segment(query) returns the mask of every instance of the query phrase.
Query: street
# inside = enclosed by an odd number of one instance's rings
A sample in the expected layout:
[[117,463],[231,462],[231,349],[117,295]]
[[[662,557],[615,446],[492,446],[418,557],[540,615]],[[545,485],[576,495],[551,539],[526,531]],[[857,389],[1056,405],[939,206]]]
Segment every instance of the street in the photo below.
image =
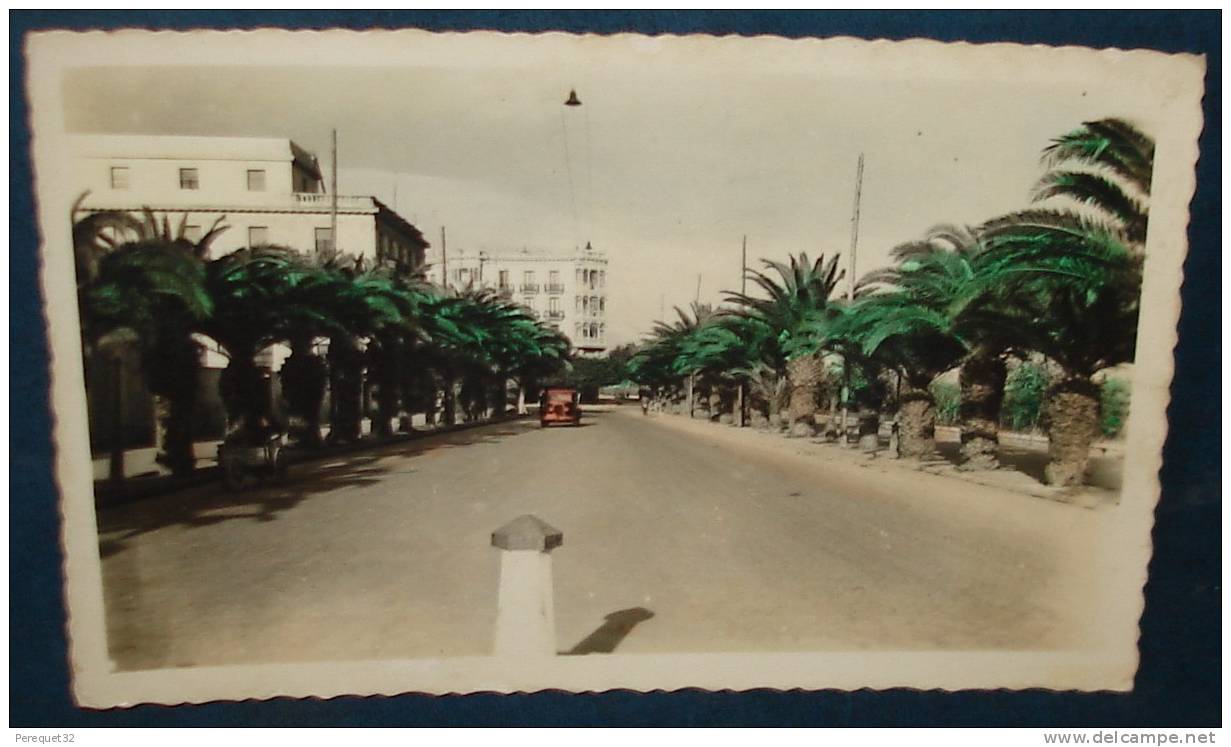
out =
[[632,406],[587,414],[581,428],[540,429],[534,418],[489,425],[294,467],[287,485],[231,495],[212,485],[99,511],[109,647],[122,670],[243,663],[437,657],[491,653],[500,552],[490,547],[491,531],[522,513],[533,513],[564,531],[564,545],[553,553],[558,646],[566,654],[747,651],[1049,649],[1081,645],[1091,603],[1084,555],[1095,548],[1103,514],[923,474],[884,474],[797,455],[785,438],[666,416],[645,416]]

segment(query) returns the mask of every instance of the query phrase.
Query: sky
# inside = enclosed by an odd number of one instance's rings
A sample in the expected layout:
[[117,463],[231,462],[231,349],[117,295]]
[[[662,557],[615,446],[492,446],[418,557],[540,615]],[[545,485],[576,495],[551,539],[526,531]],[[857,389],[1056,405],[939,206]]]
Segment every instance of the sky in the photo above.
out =
[[[447,225],[450,251],[534,249],[565,252],[588,241],[608,253],[608,333],[613,344],[638,340],[665,309],[694,300],[714,303],[740,284],[741,241],[747,236],[749,266],[797,253],[849,255],[857,159],[865,155],[856,276],[885,264],[891,248],[941,223],[975,223],[1028,205],[1030,189],[1042,174],[1039,152],[1055,137],[1090,119],[1121,115],[1149,127],[1130,80],[1091,82],[1075,76],[933,71],[903,66],[887,75],[793,59],[790,46],[742,43],[718,63],[697,60],[695,51],[654,41],[617,56],[587,45],[524,38],[487,57],[463,36],[444,43],[457,54],[405,64],[236,64],[188,64],[175,60],[70,69],[64,79],[65,122],[69,132],[290,137],[329,163],[330,130],[339,131],[339,193],[376,195],[418,226],[433,241]],[[572,88],[584,105],[562,106]]]

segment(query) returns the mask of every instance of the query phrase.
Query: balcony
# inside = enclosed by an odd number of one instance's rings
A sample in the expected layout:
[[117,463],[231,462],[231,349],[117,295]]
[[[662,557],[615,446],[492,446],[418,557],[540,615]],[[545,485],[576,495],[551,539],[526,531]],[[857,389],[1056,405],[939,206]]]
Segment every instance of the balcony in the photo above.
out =
[[502,285],[497,288],[497,294],[502,298],[508,299],[512,297],[514,293],[514,288],[510,285]]
[[521,292],[524,294],[537,294],[540,290],[540,285],[537,283],[523,283],[520,287]]
[[563,294],[564,290],[564,285],[560,283],[549,283],[545,286],[547,293],[556,295]]
[[561,310],[549,310],[546,314],[546,318],[550,320],[563,320],[565,317],[565,312]]

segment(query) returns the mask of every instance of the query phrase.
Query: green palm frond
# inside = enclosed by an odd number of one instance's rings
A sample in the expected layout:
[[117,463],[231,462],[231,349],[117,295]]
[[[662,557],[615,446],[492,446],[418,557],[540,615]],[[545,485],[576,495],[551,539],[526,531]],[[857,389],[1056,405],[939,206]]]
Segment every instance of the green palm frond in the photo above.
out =
[[1149,137],[1124,120],[1111,118],[1085,123],[1080,127],[1056,139],[1043,152],[1042,160],[1047,167],[1052,168],[1066,162],[1077,162],[1091,167],[1106,169],[1132,184],[1141,192],[1149,194],[1153,169],[1154,143]]
[[1033,198],[1036,202],[1058,197],[1068,199],[1104,212],[1117,221],[1131,241],[1144,242],[1148,215],[1144,205],[1129,195],[1119,183],[1101,174],[1077,171],[1054,170],[1047,173],[1034,188]]

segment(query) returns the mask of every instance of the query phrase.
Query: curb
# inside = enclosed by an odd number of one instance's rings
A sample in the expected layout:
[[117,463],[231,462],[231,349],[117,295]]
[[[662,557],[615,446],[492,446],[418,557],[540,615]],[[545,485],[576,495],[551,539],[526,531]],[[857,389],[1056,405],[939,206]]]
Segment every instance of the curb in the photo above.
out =
[[[219,479],[217,465],[197,469],[192,474],[180,477],[168,476],[134,478],[115,486],[104,480],[95,482],[93,488],[96,508],[109,508],[208,484]],[[307,451],[287,448],[286,458],[289,465],[321,461],[339,456],[417,440],[431,436],[448,434],[488,425],[514,421],[535,416],[529,413],[525,415],[513,414],[433,429],[394,434],[387,437],[374,437],[362,438],[358,441]]]

